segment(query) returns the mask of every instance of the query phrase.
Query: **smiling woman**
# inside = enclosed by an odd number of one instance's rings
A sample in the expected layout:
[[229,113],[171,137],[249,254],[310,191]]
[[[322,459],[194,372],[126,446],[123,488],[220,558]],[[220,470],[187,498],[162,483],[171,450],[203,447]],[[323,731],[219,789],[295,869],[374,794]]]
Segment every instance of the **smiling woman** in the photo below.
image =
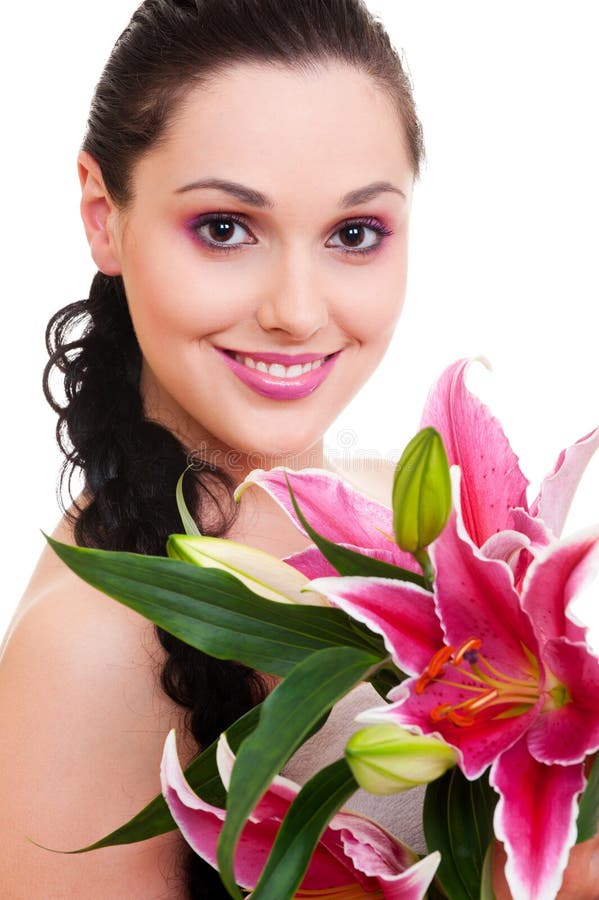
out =
[[[46,392],[59,418],[59,432],[69,465],[84,487],[54,533],[65,542],[163,555],[167,534],[180,530],[173,489],[187,463],[193,460],[195,480],[187,485],[187,499],[204,531],[250,544],[283,558],[307,543],[261,492],[247,492],[239,510],[231,501],[232,490],[253,467],[334,467],[323,438],[383,362],[404,303],[413,190],[423,163],[423,141],[406,70],[382,27],[358,0],[145,0],[117,42],[95,92],[78,161],[82,216],[95,270],[89,297],[57,312],[50,325]],[[48,549],[43,555],[10,628],[0,667],[0,714],[7,723],[0,758],[6,788],[0,882],[10,897],[223,897],[217,877],[174,836],[74,857],[47,853],[26,839],[67,849],[87,844],[132,816],[159,791],[159,763],[165,736],[175,724],[183,762],[272,687],[260,673],[204,657],[74,579]],[[433,209],[425,192],[422,219],[430,212],[418,249],[416,296],[426,301],[413,318],[404,350],[402,378],[390,372],[391,402],[379,407],[379,418],[395,430],[416,410],[431,373],[455,355],[472,352],[465,323],[489,342],[494,336],[514,371],[515,393],[543,378],[564,378],[544,341],[535,350],[534,377],[518,381],[513,339],[528,347],[526,316],[538,319],[525,279],[517,303],[509,306],[519,254],[537,246],[535,272],[555,281],[563,244],[535,243],[544,222],[527,223],[509,161],[516,145],[526,184],[532,184],[548,151],[526,161],[525,127],[502,121],[509,74],[501,58],[501,102],[475,84],[493,40],[466,41],[463,86],[458,90],[459,53],[446,57],[458,10],[440,4],[435,29],[420,27],[433,93],[443,99],[436,120],[449,164],[430,181],[441,198]],[[63,196],[50,203],[40,187],[36,217],[27,204],[19,235],[35,233],[40,255],[51,241],[61,306],[65,300],[66,254],[56,216]],[[319,762],[338,756],[359,700],[354,696],[334,710],[326,738],[316,735],[294,763],[305,779]],[[42,160],[50,192],[55,172],[37,135],[19,149],[27,163],[27,187],[38,190]],[[52,111],[46,133],[60,132],[59,87],[40,103],[44,80],[38,77],[25,119]],[[365,465],[351,476],[388,503],[390,467],[374,474]],[[580,898],[591,866],[587,845],[583,864],[565,877]],[[566,278],[556,306],[564,333],[563,299],[572,287]],[[404,838],[410,809],[392,811]],[[507,223],[494,232],[503,200],[509,206]],[[593,339],[592,329],[577,328],[578,347]],[[545,319],[552,318],[551,294],[542,287]],[[496,33],[520,34],[506,19]],[[67,9],[65,35],[80,10]],[[472,136],[473,106],[483,123]],[[78,45],[83,56],[92,38],[85,33]],[[55,33],[60,3],[47,24]],[[505,890],[499,870],[496,881],[498,897]],[[538,19],[528,33],[538,42]],[[567,299],[572,318],[578,296]],[[550,150],[561,136],[551,131]]]
[[[312,0],[301,5],[252,0],[145,0],[116,44],[95,92],[78,161],[83,224],[97,271],[87,300],[67,305],[52,317],[47,334],[46,396],[56,413],[66,472],[80,470],[84,485],[54,535],[83,546],[164,555],[168,535],[180,529],[174,489],[190,458],[194,464],[186,499],[204,533],[221,534],[284,557],[308,545],[282,513],[254,496],[235,509],[232,491],[255,466],[332,467],[324,452],[323,434],[378,366],[388,346],[405,299],[410,196],[423,156],[422,137],[407,77],[385,31],[359,0]],[[223,897],[218,875],[193,854],[183,881],[175,872],[182,849],[169,834],[153,840],[154,850],[124,847],[76,858],[51,855],[25,839],[71,847],[85,844],[133,813],[158,791],[160,750],[169,727],[178,726],[189,758],[265,695],[271,686],[265,677],[237,663],[214,660],[82,586],[46,549],[17,611],[2,658],[0,709],[13,725],[1,762],[10,784],[2,882],[13,895],[126,896]],[[32,819],[31,786],[39,774],[36,815]],[[65,401],[56,392],[55,374],[63,375]],[[61,759],[59,778],[49,775]],[[344,733],[335,736],[340,753]]]

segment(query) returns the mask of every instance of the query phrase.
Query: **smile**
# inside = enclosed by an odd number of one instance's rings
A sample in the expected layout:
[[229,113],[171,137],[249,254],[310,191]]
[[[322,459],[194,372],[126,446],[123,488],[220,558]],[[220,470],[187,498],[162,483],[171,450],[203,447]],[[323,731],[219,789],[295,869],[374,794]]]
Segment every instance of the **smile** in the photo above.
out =
[[262,396],[276,400],[289,400],[300,399],[311,394],[325,381],[341,352],[340,351],[327,355],[307,354],[292,356],[282,354],[268,353],[251,355],[221,348],[214,347],[225,363],[243,384]]
[[281,378],[293,378],[306,373],[322,366],[327,357],[322,357],[312,362],[307,362],[303,364],[297,363],[289,366],[285,366],[279,363],[267,363],[261,359],[248,356],[243,357],[238,354],[234,354],[235,360],[249,368]]

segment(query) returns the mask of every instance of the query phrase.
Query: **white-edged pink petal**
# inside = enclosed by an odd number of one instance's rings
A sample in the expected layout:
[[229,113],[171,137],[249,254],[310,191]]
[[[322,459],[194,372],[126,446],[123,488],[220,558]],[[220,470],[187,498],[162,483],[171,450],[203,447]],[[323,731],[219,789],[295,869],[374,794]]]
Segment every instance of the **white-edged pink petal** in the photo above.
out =
[[512,895],[519,900],[554,900],[560,887],[570,850],[576,840],[577,798],[585,784],[582,764],[567,766],[551,766],[535,761],[528,751],[524,739],[502,754],[491,770],[490,782],[500,795],[494,818],[494,828],[497,838],[504,842],[507,855],[506,876]]
[[435,652],[442,646],[443,638],[435,612],[432,595],[427,591],[414,584],[393,579],[355,576],[320,578],[308,583],[310,590],[322,592],[333,606],[341,608],[353,618],[364,623],[373,631],[383,636],[386,647],[396,664],[404,671],[410,674],[419,674],[426,666]]
[[587,628],[578,623],[568,609],[571,602],[596,576],[599,565],[599,524],[559,542],[554,542],[542,550],[528,568],[522,587],[522,605],[530,617],[540,643],[563,635],[572,641],[585,641]]
[[[281,821],[288,808],[300,790],[300,786],[283,776],[279,775],[273,779],[268,789],[251,814],[250,821],[259,822],[267,818],[277,818]],[[217,744],[216,757],[217,766],[221,780],[228,793],[235,757],[227,740],[226,733],[221,733]]]
[[[463,475],[461,487],[463,516],[467,531],[476,545],[480,547],[492,535],[509,527],[509,509],[526,505],[526,489],[529,483],[520,470],[518,460],[511,447],[499,422],[482,402],[465,387],[465,375],[472,360],[462,359],[445,370],[429,394],[421,421],[421,427],[432,426],[441,434],[450,464],[459,465]],[[477,358],[489,367],[485,360]]]
[[496,533],[487,539],[480,549],[483,555],[487,558],[501,560],[505,562],[509,565],[513,572],[516,570],[520,553],[524,549],[528,549],[531,544],[530,538],[526,535],[514,530],[505,530]]
[[527,735],[529,752],[540,762],[563,765],[582,762],[586,756],[599,749],[599,661],[583,643],[574,644],[562,637],[550,640],[543,648],[542,655],[543,664],[553,677],[547,687],[552,688],[554,678],[558,682],[548,700],[544,711],[531,726]]
[[[217,844],[226,814],[224,810],[206,803],[189,787],[180,765],[176,749],[174,729],[166,738],[161,767],[162,792],[174,820],[184,838],[194,851],[212,866],[217,869]],[[274,841],[278,824],[273,821],[257,825],[250,822],[245,827],[235,858],[235,878],[242,887],[251,888],[256,884]]]
[[422,900],[433,878],[440,861],[440,855],[436,852],[419,861],[417,856],[410,848],[374,822],[363,816],[342,810],[331,821],[322,840],[329,845],[333,834],[337,831],[338,843],[331,849],[337,854],[341,852],[346,860],[351,861],[356,877],[361,873],[364,878],[363,885],[372,885],[373,879],[387,900]]
[[451,472],[454,509],[444,530],[429,551],[435,567],[435,604],[448,644],[458,646],[473,637],[482,641],[481,652],[506,674],[516,677],[529,667],[523,645],[536,656],[537,643],[527,616],[522,612],[519,596],[514,586],[512,571],[504,560],[488,559],[471,539],[463,523],[460,510],[460,471],[453,466]]
[[588,463],[599,446],[599,428],[597,428],[560,453],[553,470],[542,482],[539,494],[531,506],[531,514],[540,517],[558,537],[562,532],[575,491]]
[[[163,794],[170,811],[184,838],[195,852],[217,869],[217,844],[226,814],[225,810],[211,806],[195,794],[186,781],[177,756],[174,734],[172,731],[166,740],[161,769]],[[236,850],[234,869],[237,883],[244,888],[253,889],[258,881],[274,842],[282,819],[299,787],[286,779],[278,777],[269,789],[261,806],[245,825]],[[355,872],[349,860],[338,859],[319,841],[302,885],[305,889],[334,888],[350,883]],[[230,750],[224,744],[221,748],[221,763],[223,770],[230,765]],[[272,818],[267,817],[268,805],[274,813]],[[289,800],[285,802],[285,793],[289,793]]]
[[437,850],[412,865],[405,871],[395,876],[379,877],[379,884],[385,900],[420,900],[427,896],[427,891],[434,877],[441,860],[441,857]]
[[254,469],[235,490],[235,499],[239,498],[250,485],[254,484],[265,490],[287,514],[299,530],[305,533],[295,513],[286,481],[287,476],[301,511],[308,522],[319,534],[336,543],[345,543],[363,547],[379,547],[388,542],[381,532],[393,534],[391,509],[386,507],[364,493],[360,492],[339,476],[324,469],[310,468],[295,470],[281,466],[270,470]]

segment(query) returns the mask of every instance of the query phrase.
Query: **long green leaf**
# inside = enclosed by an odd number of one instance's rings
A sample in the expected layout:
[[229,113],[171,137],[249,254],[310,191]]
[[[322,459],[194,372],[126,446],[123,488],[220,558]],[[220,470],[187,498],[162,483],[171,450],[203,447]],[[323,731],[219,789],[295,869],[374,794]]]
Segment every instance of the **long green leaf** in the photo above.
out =
[[594,837],[598,830],[599,822],[599,752],[595,757],[592,767],[589,773],[587,783],[581,799],[580,804],[577,825],[578,832],[577,837],[577,842],[581,842]]
[[302,525],[311,539],[325,557],[341,576],[351,576],[355,575],[383,577],[407,581],[426,588],[426,581],[421,575],[339,545],[327,539],[314,530],[307,521],[300,509],[288,479],[286,475],[287,484],[295,511]]
[[176,500],[179,513],[186,535],[201,536],[201,532],[188,509],[184,498],[183,489],[183,484],[184,476],[191,466],[190,464],[184,471],[178,480],[176,488]]
[[488,783],[488,776],[484,775],[476,781],[468,781],[457,767],[427,786],[424,808],[424,831],[429,851],[440,850],[442,858],[437,874],[438,879],[450,900],[479,900],[485,855],[493,836],[492,821],[497,796]]
[[370,653],[351,647],[339,647],[321,650],[299,664],[275,689],[263,703],[261,718],[257,729],[242,744],[232,773],[227,805],[227,817],[219,840],[217,856],[221,879],[231,895],[239,900],[241,896],[235,882],[233,863],[237,843],[246,821],[274,778],[305,739],[318,720],[355,685],[366,678],[381,661]]
[[169,558],[75,547],[46,538],[59,557],[85,581],[131,608],[190,645],[218,658],[235,660],[268,673],[285,676],[302,660],[316,651],[334,646],[365,648],[383,658],[387,655],[383,642],[339,610],[323,607],[280,604],[258,596],[232,575],[221,570],[199,567]]
[[259,882],[252,894],[253,900],[288,900],[292,898],[302,879],[318,841],[328,823],[358,787],[346,761],[341,759],[320,771],[304,785],[285,816]]

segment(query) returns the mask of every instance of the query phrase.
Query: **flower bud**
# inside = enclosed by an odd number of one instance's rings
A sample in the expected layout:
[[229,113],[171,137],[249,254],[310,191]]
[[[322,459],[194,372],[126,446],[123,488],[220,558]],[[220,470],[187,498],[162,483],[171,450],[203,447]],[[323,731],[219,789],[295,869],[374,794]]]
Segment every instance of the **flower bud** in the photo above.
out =
[[442,740],[432,736],[415,734],[397,725],[391,724],[380,724],[367,727],[355,733],[346,744],[345,757],[359,786],[374,794],[393,794],[433,781],[442,775],[457,762],[457,752]]
[[311,591],[302,591],[309,579],[299,571],[276,557],[253,547],[229,540],[206,536],[170,535],[167,544],[167,552],[170,557],[202,567],[218,568],[229,573],[245,584],[253,592],[269,600],[306,605],[322,605],[326,603],[323,597]]
[[451,487],[448,461],[441,437],[435,429],[428,427],[419,432],[406,447],[395,469],[392,498],[394,531],[397,544],[403,550],[414,554],[424,549],[438,537],[447,522],[451,508]]

